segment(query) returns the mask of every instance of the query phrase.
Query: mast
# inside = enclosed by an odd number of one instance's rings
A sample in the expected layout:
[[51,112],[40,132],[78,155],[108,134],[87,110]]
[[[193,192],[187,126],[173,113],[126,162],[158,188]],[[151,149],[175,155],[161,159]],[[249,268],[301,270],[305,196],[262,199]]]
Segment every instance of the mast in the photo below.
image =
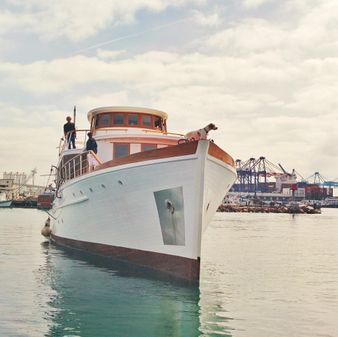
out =
[[76,106],[74,105],[73,113],[73,117],[74,125],[76,124]]

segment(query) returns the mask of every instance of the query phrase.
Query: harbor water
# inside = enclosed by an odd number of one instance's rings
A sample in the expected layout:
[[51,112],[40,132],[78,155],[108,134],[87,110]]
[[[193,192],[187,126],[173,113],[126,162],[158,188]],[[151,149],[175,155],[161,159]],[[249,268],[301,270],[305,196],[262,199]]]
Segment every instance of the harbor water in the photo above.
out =
[[338,209],[324,209],[321,215],[218,213],[204,235],[203,242],[200,287],[194,287],[153,279],[145,275],[120,269],[100,259],[61,249],[48,243],[39,233],[47,216],[44,212],[32,209],[0,209],[0,336],[9,337],[73,336],[90,337],[180,337],[199,336],[270,337],[313,336],[338,337]]

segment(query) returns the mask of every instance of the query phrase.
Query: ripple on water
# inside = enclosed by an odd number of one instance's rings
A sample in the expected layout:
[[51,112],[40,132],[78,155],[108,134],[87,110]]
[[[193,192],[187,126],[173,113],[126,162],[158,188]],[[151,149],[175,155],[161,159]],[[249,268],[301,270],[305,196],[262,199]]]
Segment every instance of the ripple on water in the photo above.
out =
[[32,210],[0,210],[0,336],[16,337],[21,336],[79,336],[83,337],[104,336],[148,336],[201,336],[205,337],[224,336],[262,337],[309,336],[338,336],[336,317],[338,309],[338,210],[324,210],[322,215],[301,215],[293,217],[286,214],[250,214],[230,213],[216,214],[214,221],[205,233],[202,246],[201,288],[191,288],[124,272],[95,259],[67,252],[45,242],[39,234],[46,216],[43,212]]

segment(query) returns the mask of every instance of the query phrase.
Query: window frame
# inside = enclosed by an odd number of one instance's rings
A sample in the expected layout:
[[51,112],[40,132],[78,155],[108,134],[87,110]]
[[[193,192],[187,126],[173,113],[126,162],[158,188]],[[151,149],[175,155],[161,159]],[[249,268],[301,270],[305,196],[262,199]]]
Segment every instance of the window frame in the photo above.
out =
[[[111,115],[111,126],[114,127],[122,127],[126,126],[126,113],[122,112],[112,112]],[[121,124],[115,124],[114,121],[114,115],[123,115],[123,123]]]
[[[97,114],[93,118],[93,129],[107,128],[110,127],[116,128],[121,127],[126,128],[124,127],[133,128],[142,128],[146,129],[157,130],[165,132],[166,130],[166,125],[165,120],[161,116],[139,112],[133,112],[116,111],[112,112],[106,112]],[[136,115],[138,125],[128,124],[128,115]],[[123,124],[114,124],[114,115],[118,115],[116,114],[123,115]],[[108,125],[102,125],[102,116],[107,115],[109,116],[109,121]],[[143,117],[145,116],[150,118],[150,125],[143,124]],[[161,124],[161,128],[155,126],[155,122],[158,118]]]
[[[96,116],[96,128],[103,128],[110,127],[111,125],[111,113],[103,113]],[[107,115],[109,117],[108,121],[108,125],[102,125],[102,117]]]
[[[152,150],[156,150],[157,148],[157,144],[151,143],[142,143],[141,146],[141,152],[151,151]],[[154,148],[146,150],[144,148],[147,146],[154,146]]]
[[[140,114],[140,126],[144,127],[142,128],[153,129],[154,122],[154,118],[153,117],[155,116],[148,114]],[[143,124],[143,117],[149,117],[150,119],[150,125],[147,125]]]
[[[117,143],[113,143],[113,159],[123,158],[129,156],[130,154],[130,143],[122,142],[115,142]],[[128,149],[128,154],[125,156],[116,157],[116,152],[118,144],[119,145],[127,145]]]
[[[136,113],[128,113],[130,112],[126,113],[126,117],[125,122],[126,122],[128,127],[140,127],[140,114]],[[136,123],[138,124],[129,124],[129,116],[136,116]]]

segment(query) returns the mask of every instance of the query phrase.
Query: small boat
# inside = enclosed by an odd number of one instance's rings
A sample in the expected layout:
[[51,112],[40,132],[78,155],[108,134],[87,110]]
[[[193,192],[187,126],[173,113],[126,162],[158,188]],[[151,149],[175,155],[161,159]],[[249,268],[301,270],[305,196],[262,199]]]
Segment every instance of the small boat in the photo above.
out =
[[207,139],[207,127],[196,133],[206,136],[196,140],[196,135],[191,141],[183,135],[167,132],[167,113],[155,109],[132,107],[103,107],[90,110],[87,116],[91,129],[76,131],[78,141],[82,132],[86,136],[89,130],[98,144],[97,152],[85,150],[86,139],[74,149],[69,149],[66,136],[60,147],[56,175],[56,195],[52,208],[49,212],[50,218],[51,240],[57,244],[109,257],[115,260],[134,264],[155,272],[194,282],[199,282],[202,236],[225,195],[236,179],[236,172],[233,158],[213,142]]
[[0,203],[0,208],[4,208],[11,207],[12,203],[12,200],[1,200]]
[[4,193],[0,193],[0,208],[6,208],[11,207],[12,203],[12,200],[7,198],[6,194]]
[[39,209],[46,210],[51,208],[52,206],[53,201],[55,197],[55,193],[54,192],[50,192],[46,191],[38,195],[37,200],[37,208]]

